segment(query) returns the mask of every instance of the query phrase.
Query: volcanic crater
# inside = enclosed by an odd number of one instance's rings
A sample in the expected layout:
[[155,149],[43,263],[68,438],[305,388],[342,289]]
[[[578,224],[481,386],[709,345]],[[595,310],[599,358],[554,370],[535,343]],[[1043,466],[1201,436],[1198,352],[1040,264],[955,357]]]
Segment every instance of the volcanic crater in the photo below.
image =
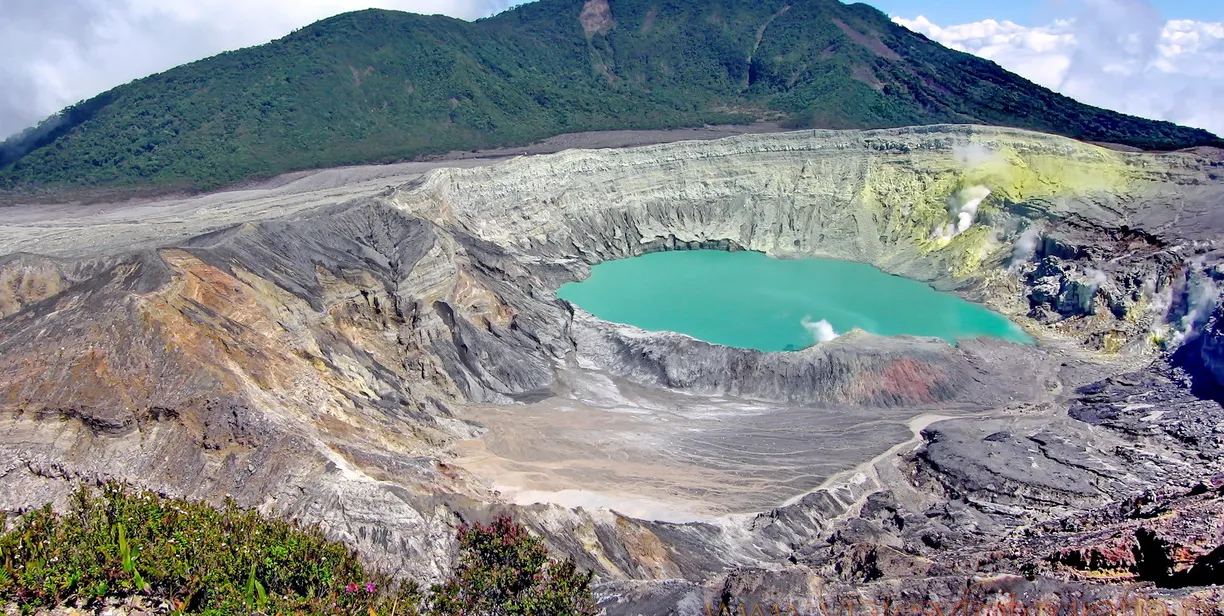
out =
[[[1,506],[18,509],[60,499],[80,480],[118,479],[170,493],[255,506],[314,522],[358,547],[376,564],[429,578],[447,569],[453,554],[452,524],[508,511],[599,576],[609,613],[652,613],[715,598],[732,586],[746,596],[799,597],[818,582],[868,596],[903,578],[932,588],[990,573],[1033,571],[1031,565],[987,556],[1015,529],[1081,515],[1149,489],[1188,490],[1217,471],[1223,414],[1214,396],[1224,376],[1218,302],[1224,194],[1218,161],[1191,153],[1129,154],[1053,136],[1001,128],[941,126],[873,131],[805,131],[436,165],[398,167],[165,202],[106,206],[71,219],[19,205],[0,234],[0,358]],[[555,297],[560,285],[585,278],[594,264],[661,250],[755,250],[777,258],[819,257],[862,262],[989,306],[1024,326],[1037,345],[851,334],[797,352],[765,353],[602,321]]]

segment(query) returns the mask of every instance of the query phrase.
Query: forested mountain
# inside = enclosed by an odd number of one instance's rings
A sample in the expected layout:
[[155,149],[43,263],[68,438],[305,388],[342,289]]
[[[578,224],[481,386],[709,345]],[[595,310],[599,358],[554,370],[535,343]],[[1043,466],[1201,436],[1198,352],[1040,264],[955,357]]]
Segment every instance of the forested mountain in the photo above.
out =
[[775,120],[794,127],[860,128],[942,123],[981,123],[1028,128],[1089,140],[1165,150],[1220,142],[1210,133],[1093,108],[1026,81],[991,62],[947,48],[896,25],[873,7],[827,0],[540,0],[476,22],[382,10],[354,12],[323,20],[270,43],[223,54],[129,83],[76,105],[0,146],[0,189],[27,190],[51,187],[136,186],[206,189],[297,169],[410,159],[428,154],[523,143],[564,132]]

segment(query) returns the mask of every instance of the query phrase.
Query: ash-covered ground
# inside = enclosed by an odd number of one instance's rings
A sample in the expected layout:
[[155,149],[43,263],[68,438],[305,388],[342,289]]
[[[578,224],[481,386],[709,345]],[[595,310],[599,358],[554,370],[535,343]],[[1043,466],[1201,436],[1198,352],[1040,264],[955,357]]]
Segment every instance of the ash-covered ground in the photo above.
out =
[[[13,509],[60,501],[79,480],[119,479],[172,494],[240,503],[321,524],[377,565],[428,579],[452,565],[454,524],[508,511],[598,575],[609,614],[696,613],[705,605],[800,601],[819,596],[959,598],[968,587],[1027,597],[1113,597],[1137,581],[1154,595],[1187,602],[1219,576],[1219,441],[1223,432],[1220,294],[1224,191],[1220,160],[1192,153],[1134,154],[1018,130],[948,126],[863,132],[810,131],[488,160],[329,171],[216,195],[115,205],[25,205],[0,213],[0,506]],[[851,335],[795,353],[766,354],[602,322],[555,298],[560,284],[585,277],[591,264],[657,250],[756,249],[779,258],[811,256],[857,260],[981,302],[1012,317],[1038,340],[1037,346]],[[1167,520],[1212,519],[1202,527]]]

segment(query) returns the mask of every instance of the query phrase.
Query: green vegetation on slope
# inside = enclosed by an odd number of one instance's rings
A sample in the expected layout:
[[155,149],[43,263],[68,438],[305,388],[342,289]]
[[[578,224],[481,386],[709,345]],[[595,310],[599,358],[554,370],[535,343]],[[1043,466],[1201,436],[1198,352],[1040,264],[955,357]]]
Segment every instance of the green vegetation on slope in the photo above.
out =
[[83,486],[74,494],[70,510],[60,517],[47,507],[26,514],[0,536],[0,606],[13,601],[27,614],[41,607],[71,604],[90,608],[110,599],[138,596],[167,605],[177,613],[201,613],[214,615],[279,614],[443,615],[512,613],[527,616],[579,616],[595,613],[589,589],[591,575],[579,572],[572,561],[553,561],[541,541],[505,517],[490,525],[463,526],[459,529],[460,563],[452,579],[423,593],[416,584],[365,570],[354,551],[324,538],[320,531],[241,510],[229,502],[220,510],[201,503],[168,498],[111,484],[103,487],[99,496]]
[[1032,129],[1084,139],[1166,150],[1220,142],[1210,133],[1088,107],[1026,81],[988,61],[948,49],[896,25],[870,6],[821,0],[541,0],[474,23],[374,9],[326,19],[266,45],[226,53],[127,84],[71,108],[0,146],[0,189],[141,185],[204,189],[297,169],[400,160],[438,153],[524,143],[564,132],[636,128],[661,128],[773,118],[796,127],[864,128],[943,123],[983,123]]

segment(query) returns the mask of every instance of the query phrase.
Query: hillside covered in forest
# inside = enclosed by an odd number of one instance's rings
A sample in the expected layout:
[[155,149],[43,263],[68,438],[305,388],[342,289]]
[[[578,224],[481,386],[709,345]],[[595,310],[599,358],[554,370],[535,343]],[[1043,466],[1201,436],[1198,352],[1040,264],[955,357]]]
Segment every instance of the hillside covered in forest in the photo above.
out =
[[892,23],[884,14],[865,4],[844,5],[835,0],[540,0],[476,22],[382,10],[354,12],[323,20],[265,45],[229,52],[126,84],[69,108],[0,146],[0,190],[17,191],[91,187],[154,187],[201,190],[300,169],[412,159],[445,152],[526,143],[553,135],[577,131],[660,128],[769,120],[790,127],[871,128],[944,123],[976,123],[1017,127],[1149,149],[1175,149],[1221,142],[1212,133],[1090,107],[1036,85],[988,61],[949,49]]

